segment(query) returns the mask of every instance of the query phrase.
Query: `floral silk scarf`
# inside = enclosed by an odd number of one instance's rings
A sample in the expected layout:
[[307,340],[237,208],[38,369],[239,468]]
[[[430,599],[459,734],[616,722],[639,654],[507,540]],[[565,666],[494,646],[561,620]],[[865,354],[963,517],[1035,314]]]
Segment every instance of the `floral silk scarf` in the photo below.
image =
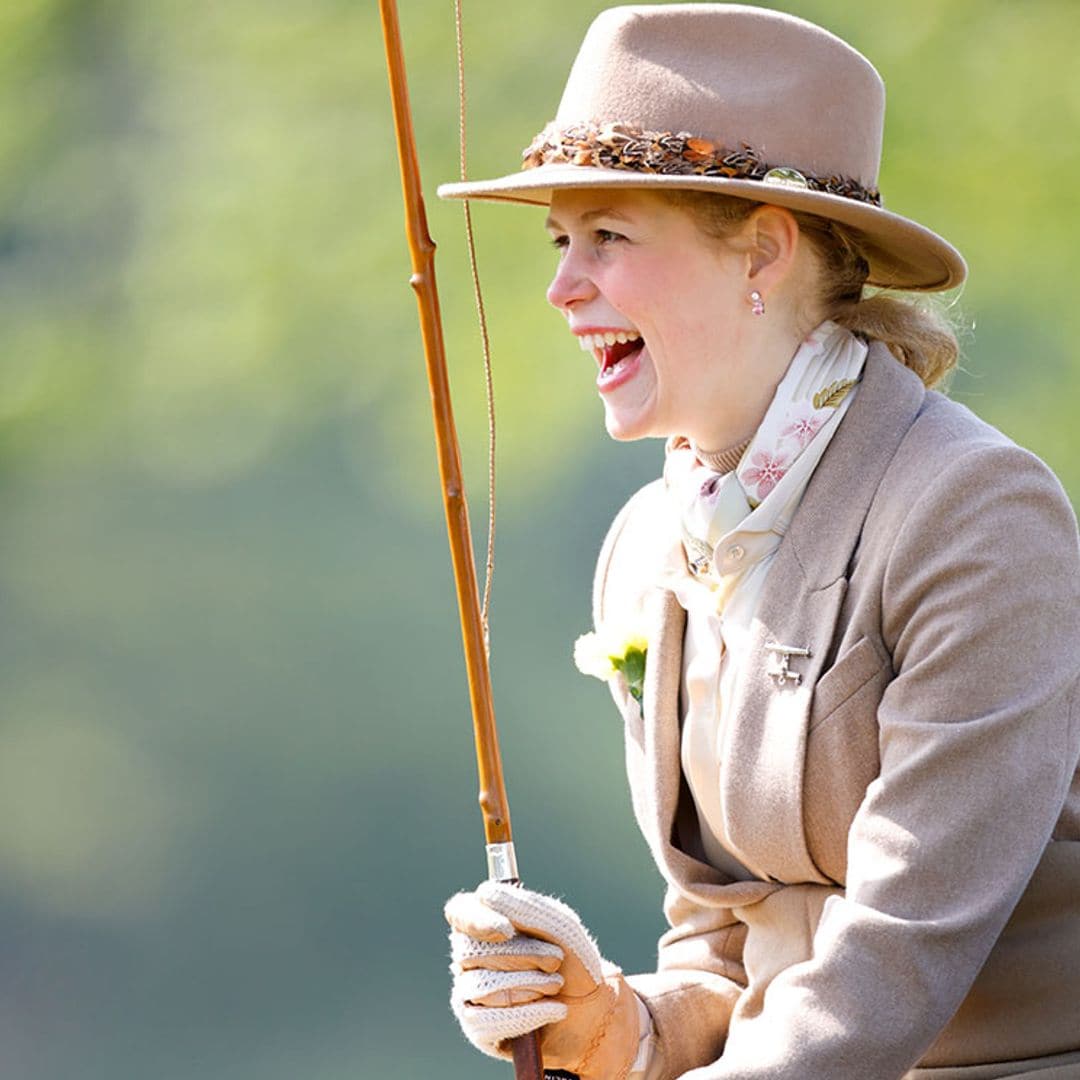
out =
[[[733,471],[721,474],[700,461],[698,450],[688,438],[669,439],[664,472],[665,483],[679,519],[685,558],[682,579],[689,568],[691,578],[719,593],[716,600],[719,607],[748,570],[771,554],[779,543],[816,466],[853,399],[868,350],[865,342],[837,324],[827,320],[811,332],[798,348],[757,431]],[[740,543],[724,548],[725,541],[738,531]],[[734,559],[721,557],[721,551],[734,554]]]

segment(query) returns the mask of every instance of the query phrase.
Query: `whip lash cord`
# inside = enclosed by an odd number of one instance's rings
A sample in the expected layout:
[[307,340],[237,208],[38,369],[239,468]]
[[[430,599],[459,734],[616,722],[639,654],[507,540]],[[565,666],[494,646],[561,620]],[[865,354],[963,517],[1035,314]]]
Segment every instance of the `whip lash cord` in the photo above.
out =
[[[493,576],[496,508],[496,436],[493,382],[488,329],[478,270],[472,223],[470,200],[464,199],[463,204],[467,247],[483,355],[488,423],[488,525],[484,583],[481,612],[485,648],[490,659],[490,603]],[[459,108],[459,146],[460,180],[467,181],[466,98],[461,0],[455,0],[454,6]]]

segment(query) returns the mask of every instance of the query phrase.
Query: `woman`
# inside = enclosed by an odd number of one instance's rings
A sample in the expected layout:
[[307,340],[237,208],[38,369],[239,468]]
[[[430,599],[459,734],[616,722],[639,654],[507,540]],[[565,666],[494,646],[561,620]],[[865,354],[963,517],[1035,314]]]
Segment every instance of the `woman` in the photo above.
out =
[[551,204],[548,225],[561,257],[548,297],[601,367],[597,383],[613,438],[668,438],[664,477],[634,496],[615,520],[598,562],[594,609],[599,632],[642,624],[648,647],[643,688],[616,671],[610,686],[625,719],[627,764],[636,815],[668,888],[657,972],[627,977],[606,962],[570,907],[536,893],[490,883],[448,902],[455,970],[453,1006],[467,1036],[485,1052],[506,1056],[506,1039],[539,1028],[546,1065],[590,1079],[702,1080],[975,1080],[999,1076],[1080,1077],[1080,739],[1078,590],[1080,575],[1075,518],[1057,482],[1037,459],[929,388],[955,364],[956,342],[942,322],[868,286],[939,290],[962,281],[963,259],[935,233],[881,208],[876,189],[884,90],[871,64],[839,39],[804,21],[752,7],[702,4],[611,9],[591,26],[554,121],[530,146],[522,173],[488,182],[450,185],[440,193]]

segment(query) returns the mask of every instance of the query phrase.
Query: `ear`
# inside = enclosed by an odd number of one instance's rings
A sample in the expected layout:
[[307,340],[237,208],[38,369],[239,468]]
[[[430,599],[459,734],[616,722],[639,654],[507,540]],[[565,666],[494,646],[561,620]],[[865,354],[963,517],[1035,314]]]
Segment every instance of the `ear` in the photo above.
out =
[[771,205],[761,205],[752,212],[745,225],[748,248],[748,283],[762,292],[773,291],[788,275],[794,267],[800,239],[800,230],[793,214],[785,208]]

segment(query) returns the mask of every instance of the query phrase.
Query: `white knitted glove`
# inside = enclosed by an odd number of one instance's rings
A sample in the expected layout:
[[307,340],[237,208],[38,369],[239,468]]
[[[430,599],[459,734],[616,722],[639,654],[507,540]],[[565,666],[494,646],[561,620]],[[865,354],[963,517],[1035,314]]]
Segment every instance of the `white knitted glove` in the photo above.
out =
[[467,1038],[482,1051],[495,1057],[509,1057],[508,1040],[541,1028],[541,1051],[546,1065],[576,1072],[582,1080],[615,1080],[626,1075],[638,1049],[638,1011],[635,997],[617,967],[606,963],[575,912],[559,900],[507,884],[485,881],[474,893],[459,893],[449,900],[444,911],[451,928],[453,986],[450,1004]]

